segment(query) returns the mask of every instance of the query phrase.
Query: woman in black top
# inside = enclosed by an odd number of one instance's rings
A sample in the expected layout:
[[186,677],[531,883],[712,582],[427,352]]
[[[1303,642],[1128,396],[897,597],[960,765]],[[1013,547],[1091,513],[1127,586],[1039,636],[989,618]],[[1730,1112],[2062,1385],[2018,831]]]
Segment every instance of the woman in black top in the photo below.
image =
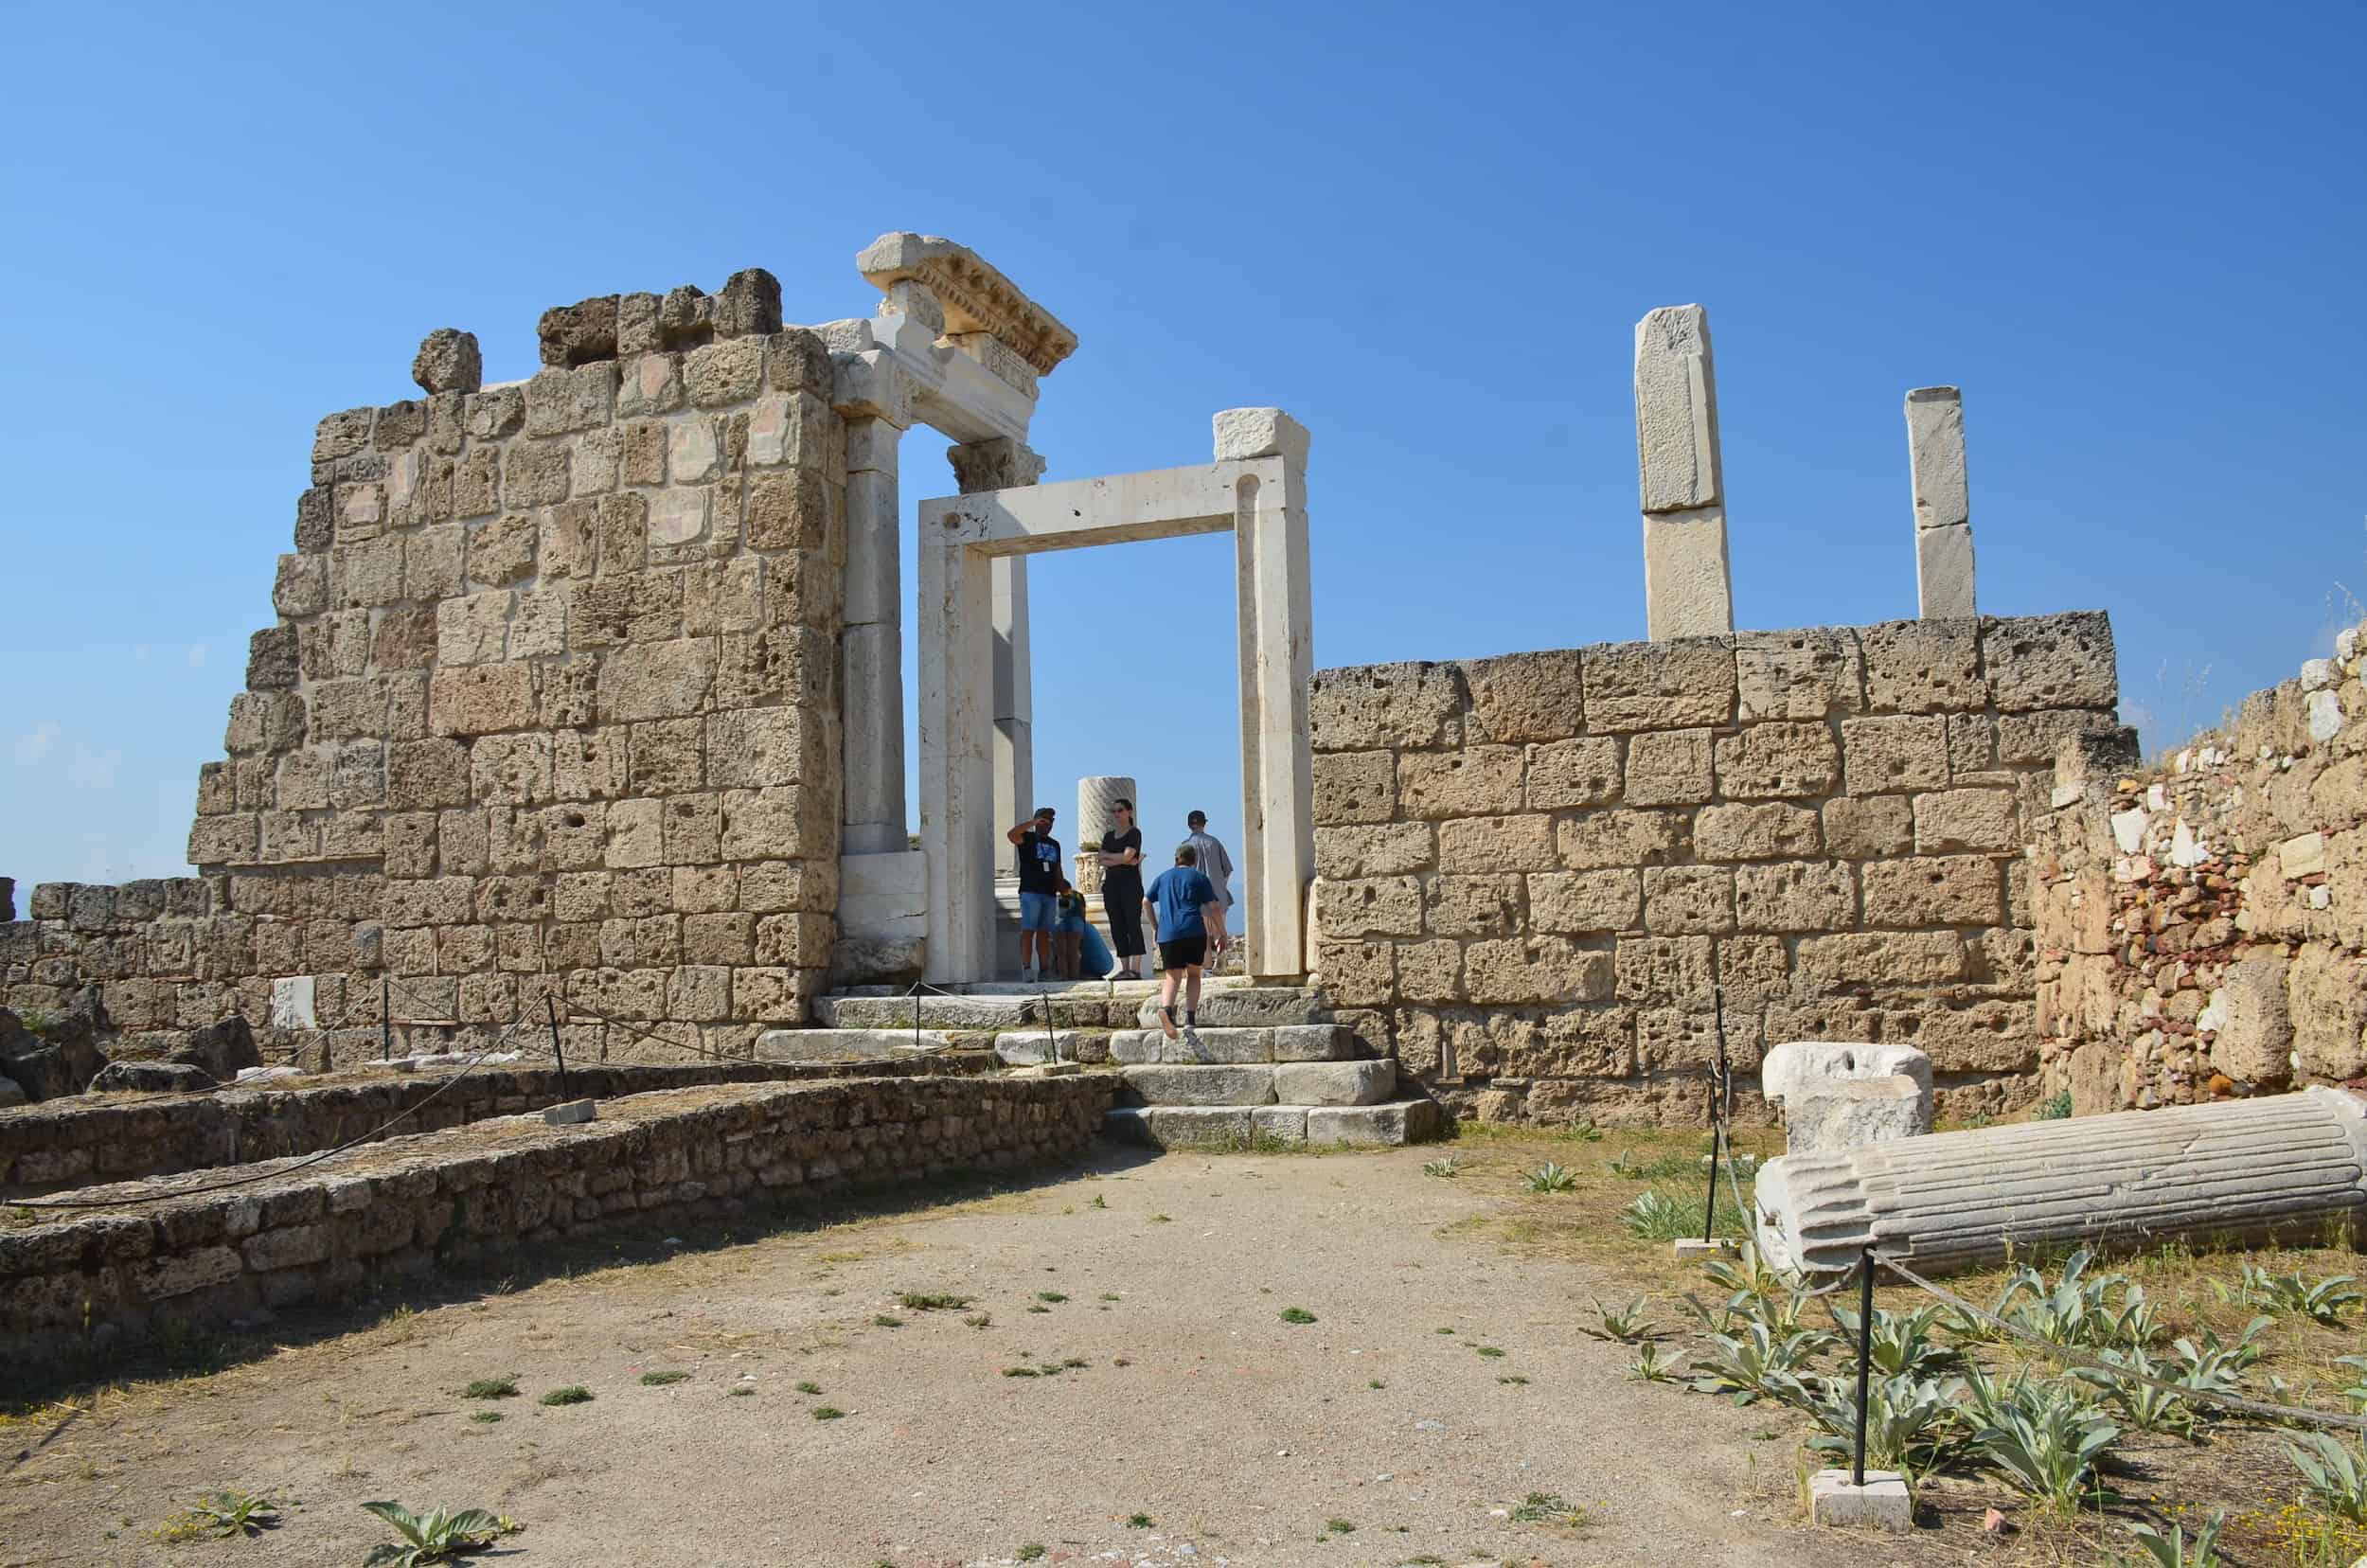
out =
[[1121,799],[1112,804],[1115,826],[1102,836],[1099,860],[1105,869],[1102,892],[1105,916],[1119,970],[1109,977],[1114,979],[1142,979],[1137,965],[1145,951],[1141,916],[1143,889],[1139,868],[1142,861],[1142,834],[1135,823],[1131,801]]

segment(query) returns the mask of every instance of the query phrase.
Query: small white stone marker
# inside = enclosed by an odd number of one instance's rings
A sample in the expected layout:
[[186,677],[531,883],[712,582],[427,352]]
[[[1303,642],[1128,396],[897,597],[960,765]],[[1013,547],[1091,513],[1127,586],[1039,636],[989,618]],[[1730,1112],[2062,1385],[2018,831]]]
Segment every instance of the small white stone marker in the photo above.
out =
[[1867,1470],[1863,1487],[1852,1485],[1850,1470],[1829,1469],[1815,1472],[1809,1479],[1812,1523],[1821,1525],[1875,1529],[1904,1533],[1912,1528],[1912,1500],[1900,1472]]
[[546,1124],[555,1126],[586,1123],[596,1120],[596,1101],[588,1098],[553,1105],[545,1108],[543,1114]]
[[1706,1241],[1697,1238],[1679,1238],[1673,1244],[1674,1256],[1680,1261],[1695,1261],[1725,1256],[1738,1251],[1739,1243],[1735,1238],[1717,1238]]

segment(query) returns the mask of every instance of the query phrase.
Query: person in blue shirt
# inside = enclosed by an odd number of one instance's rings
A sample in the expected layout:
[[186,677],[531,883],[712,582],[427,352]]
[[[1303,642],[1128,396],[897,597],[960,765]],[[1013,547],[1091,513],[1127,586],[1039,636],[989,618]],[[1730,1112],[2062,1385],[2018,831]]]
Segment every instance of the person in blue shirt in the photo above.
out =
[[1163,965],[1160,1013],[1162,1030],[1169,1040],[1178,1037],[1174,1002],[1179,977],[1185,989],[1185,1027],[1196,1026],[1203,967],[1211,948],[1220,956],[1228,943],[1224,923],[1225,906],[1208,878],[1196,866],[1197,849],[1188,843],[1176,849],[1175,864],[1156,878],[1146,892],[1144,906]]

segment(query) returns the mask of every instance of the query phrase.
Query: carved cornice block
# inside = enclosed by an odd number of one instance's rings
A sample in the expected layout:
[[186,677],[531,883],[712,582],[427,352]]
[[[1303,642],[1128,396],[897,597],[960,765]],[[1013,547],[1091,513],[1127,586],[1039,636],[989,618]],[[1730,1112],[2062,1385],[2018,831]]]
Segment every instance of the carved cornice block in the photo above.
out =
[[943,307],[946,330],[951,334],[984,331],[1011,348],[1039,374],[1046,374],[1077,348],[1077,335],[973,251],[941,237],[900,232],[881,236],[858,255],[857,266],[866,279],[884,293],[902,281],[922,283]]

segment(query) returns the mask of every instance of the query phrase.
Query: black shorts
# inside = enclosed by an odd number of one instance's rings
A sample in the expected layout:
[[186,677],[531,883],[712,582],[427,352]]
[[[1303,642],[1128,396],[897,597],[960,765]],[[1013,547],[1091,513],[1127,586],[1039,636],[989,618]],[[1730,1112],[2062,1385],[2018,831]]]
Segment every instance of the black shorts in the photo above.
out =
[[1162,941],[1158,945],[1163,968],[1173,970],[1204,966],[1207,947],[1207,936],[1201,935]]

